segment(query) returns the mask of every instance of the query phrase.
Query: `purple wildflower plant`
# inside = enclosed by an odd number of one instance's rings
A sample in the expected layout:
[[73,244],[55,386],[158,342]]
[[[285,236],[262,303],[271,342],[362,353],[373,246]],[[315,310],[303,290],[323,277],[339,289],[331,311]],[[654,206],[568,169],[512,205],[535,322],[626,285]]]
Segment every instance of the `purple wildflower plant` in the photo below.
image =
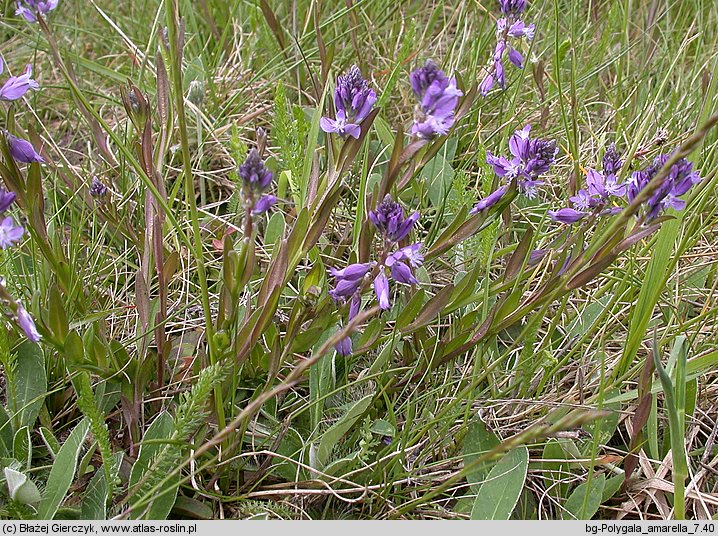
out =
[[[645,203],[645,221],[648,222],[656,218],[660,213],[669,208],[677,210],[683,210],[687,202],[682,198],[693,186],[701,181],[699,173],[693,169],[693,163],[683,158],[671,166],[667,175],[659,187]],[[669,153],[656,156],[652,164],[643,170],[634,172],[628,182],[627,189],[628,199],[632,202],[641,190],[646,187],[664,166],[670,157]]]
[[410,78],[412,89],[419,102],[415,109],[415,118],[411,130],[411,134],[425,139],[430,139],[437,135],[446,135],[455,123],[455,113],[459,98],[463,93],[457,86],[456,77],[448,78],[443,71],[431,60],[427,60],[423,67],[418,68],[410,74]]
[[[417,211],[406,219],[400,205],[387,195],[378,208],[370,213],[370,219],[382,235],[384,249],[379,261],[351,264],[342,269],[330,268],[329,272],[334,279],[334,286],[328,293],[336,303],[343,304],[350,300],[349,322],[358,314],[361,304],[361,294],[371,285],[378,304],[384,310],[391,308],[390,287],[391,282],[407,285],[417,285],[419,281],[414,274],[414,269],[421,267],[424,261],[421,251],[423,244],[419,242],[403,247],[397,247],[397,243],[406,237],[419,217]],[[346,338],[334,347],[340,355],[349,355],[351,351],[351,341]]]
[[271,208],[278,200],[275,196],[263,193],[271,186],[274,177],[273,172],[268,169],[257,151],[254,147],[250,151],[244,163],[239,166],[238,171],[238,175],[243,184],[243,194],[249,210],[255,215],[262,214]]
[[334,100],[336,115],[335,119],[323,116],[320,121],[320,126],[325,133],[336,133],[343,137],[350,136],[358,140],[361,132],[360,123],[368,116],[377,99],[376,92],[369,87],[368,83],[363,77],[358,67],[354,64],[345,74],[337,78]]
[[18,0],[16,3],[17,7],[15,15],[24,17],[27,21],[32,23],[37,22],[38,15],[46,16],[51,11],[55,9],[59,3],[59,0]]
[[[21,98],[29,91],[38,89],[39,85],[35,80],[31,78],[32,74],[32,66],[28,64],[24,73],[20,75],[9,77],[0,87],[0,100],[7,101],[13,101]],[[4,73],[4,63],[0,57],[0,74]]]
[[537,188],[545,183],[538,178],[548,171],[550,167],[554,162],[558,149],[555,141],[552,141],[530,137],[531,126],[527,125],[516,132],[509,138],[509,149],[512,156],[511,160],[503,156],[496,156],[487,151],[487,163],[491,165],[496,175],[509,181],[516,179],[519,191],[529,198],[536,198]]
[[504,58],[508,57],[509,62],[519,69],[523,69],[525,61],[523,56],[515,46],[514,40],[524,38],[530,41],[534,38],[535,28],[534,24],[526,25],[519,17],[526,7],[526,0],[499,0],[501,11],[504,16],[498,19],[496,25],[497,43],[493,55],[488,73],[479,87],[481,94],[486,96],[497,83],[501,89],[505,89],[505,79]]

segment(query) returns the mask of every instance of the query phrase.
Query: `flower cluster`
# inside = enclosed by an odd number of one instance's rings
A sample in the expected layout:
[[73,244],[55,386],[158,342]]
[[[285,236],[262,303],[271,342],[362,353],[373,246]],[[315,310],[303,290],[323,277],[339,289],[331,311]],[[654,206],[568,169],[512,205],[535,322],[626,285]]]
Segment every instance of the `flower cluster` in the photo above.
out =
[[354,64],[346,74],[337,78],[334,100],[336,115],[334,120],[328,117],[322,117],[319,124],[325,133],[336,133],[343,137],[348,136],[358,139],[361,132],[360,124],[368,115],[377,99],[375,91],[369,88],[368,83],[363,77],[358,67]]
[[264,193],[271,185],[273,178],[273,173],[268,169],[255,147],[249,153],[244,163],[239,166],[238,171],[238,175],[243,183],[243,192],[245,200],[248,204],[248,208],[254,214],[260,214],[265,212],[277,202],[276,196]]
[[620,207],[607,207],[612,199],[620,199],[626,195],[626,185],[619,182],[617,175],[623,164],[613,142],[607,150],[602,161],[602,171],[588,169],[586,178],[587,188],[581,189],[573,196],[569,198],[573,206],[564,208],[557,211],[548,211],[549,216],[554,220],[566,224],[572,224],[581,220],[592,211],[597,211],[601,214],[614,214],[621,211]]
[[108,190],[107,186],[100,181],[97,177],[93,177],[90,188],[89,187],[89,192],[92,197],[98,198],[102,198],[106,195]]
[[[336,302],[343,303],[350,301],[349,321],[357,315],[361,305],[361,295],[363,284],[371,282],[379,307],[385,310],[390,308],[390,280],[400,284],[415,285],[419,283],[412,270],[422,266],[424,258],[420,252],[423,246],[420,242],[404,247],[396,248],[398,242],[407,236],[419,218],[418,211],[405,218],[403,208],[388,194],[375,210],[370,212],[369,218],[383,238],[384,253],[378,262],[356,263],[342,269],[330,268],[330,274],[335,278],[335,286],[329,293]],[[350,338],[345,338],[335,348],[340,355],[350,355],[352,350]]]
[[[693,168],[693,164],[687,160],[683,158],[671,166],[668,174],[659,187],[646,202],[645,215],[645,221],[650,221],[658,216],[664,209],[671,208],[681,211],[685,207],[686,201],[680,198],[688,192],[693,186],[701,181],[701,177]],[[629,201],[633,201],[638,194],[658,173],[670,158],[670,154],[663,154],[656,157],[653,163],[643,170],[634,172],[628,182],[627,192]]]
[[516,39],[525,38],[529,41],[533,39],[535,28],[534,24],[526,25],[519,17],[526,7],[526,0],[500,0],[500,7],[504,17],[498,19],[496,25],[497,42],[492,59],[492,65],[489,72],[480,85],[480,90],[483,96],[488,94],[497,82],[503,90],[505,86],[504,57],[508,56],[509,61],[518,68],[522,69],[524,65],[524,57],[511,43],[510,38]]
[[38,14],[44,16],[57,7],[59,0],[18,0],[17,3],[16,15],[24,17],[27,21],[32,23],[37,22]]
[[[534,198],[537,193],[537,187],[545,183],[538,178],[546,172],[554,162],[558,150],[556,142],[537,138],[530,138],[531,125],[527,125],[523,128],[517,131],[509,138],[509,147],[512,157],[496,156],[487,151],[487,163],[492,166],[495,174],[508,182],[515,180],[519,191],[529,198]],[[472,210],[472,214],[485,210],[499,202],[508,190],[508,184],[504,184],[495,191],[481,200]]]
[[459,97],[463,95],[462,91],[458,89],[455,76],[449,79],[441,69],[431,60],[427,60],[424,66],[413,71],[410,75],[412,89],[419,102],[415,110],[415,119],[411,130],[412,134],[422,138],[429,139],[437,135],[446,135],[455,122],[455,113]]

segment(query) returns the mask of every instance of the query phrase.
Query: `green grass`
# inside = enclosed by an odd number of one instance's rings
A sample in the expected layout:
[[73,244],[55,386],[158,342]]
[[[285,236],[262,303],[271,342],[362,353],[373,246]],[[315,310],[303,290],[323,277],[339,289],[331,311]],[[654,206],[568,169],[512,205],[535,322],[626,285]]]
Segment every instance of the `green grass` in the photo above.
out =
[[[0,426],[2,463],[45,485],[54,459],[38,431],[42,427],[63,440],[87,416],[93,432],[74,461],[79,467],[59,512],[80,517],[88,500],[107,516],[236,517],[339,519],[469,519],[476,496],[491,496],[490,485],[520,486],[514,519],[617,518],[711,518],[716,512],[715,396],[718,391],[718,202],[716,197],[717,133],[712,129],[692,147],[690,157],[704,178],[682,213],[628,250],[597,277],[516,317],[508,316],[551,275],[545,262],[537,271],[524,263],[526,250],[552,246],[562,230],[545,213],[562,205],[585,168],[596,167],[608,143],[614,140],[636,170],[662,151],[678,147],[717,111],[718,17],[711,1],[532,1],[524,18],[538,27],[524,71],[507,66],[508,88],[477,99],[435,159],[400,192],[405,209],[422,211],[417,238],[433,241],[492,187],[493,178],[484,154],[505,154],[509,134],[527,123],[562,147],[537,201],[517,200],[475,236],[427,263],[418,274],[421,289],[397,293],[398,306],[380,315],[368,305],[357,320],[353,357],[334,355],[340,312],[325,295],[332,283],[325,270],[371,253],[364,212],[391,158],[395,132],[411,125],[414,103],[407,74],[429,57],[460,75],[465,88],[481,81],[494,45],[494,1],[353,2],[177,0],[185,25],[183,56],[172,2],[63,2],[47,19],[61,58],[77,75],[74,83],[54,61],[48,39],[39,27],[11,17],[0,20],[3,57],[14,74],[30,61],[42,89],[7,113],[52,161],[42,168],[47,244],[36,236],[0,257],[7,288],[47,327],[42,345],[47,375],[46,395],[31,434],[31,464],[20,467],[12,425]],[[325,181],[342,155],[340,139],[328,140],[318,129],[317,105],[331,99],[334,77],[356,62],[379,94],[381,110],[335,191]],[[258,126],[268,131],[268,154],[282,200],[274,216],[255,219],[256,247],[241,239],[245,216],[236,191],[236,167],[255,141]],[[621,481],[634,430],[639,378],[654,350],[667,371],[650,379],[654,397],[639,449],[643,459],[627,483]],[[121,88],[129,79],[149,101],[154,151],[152,170],[137,154],[137,128],[122,105]],[[13,331],[0,346],[0,360],[13,389],[22,379],[24,351]],[[530,451],[525,479],[482,482],[499,459],[516,460],[524,446]],[[686,502],[675,511],[670,450],[684,448],[688,474],[674,489]],[[505,304],[506,321],[475,344],[465,345],[497,304]],[[93,175],[110,187],[110,205],[100,205],[86,194]],[[1,508],[4,518],[34,515],[16,500]],[[150,451],[161,470],[128,475],[139,455],[146,469]],[[435,295],[439,306],[418,326],[405,330]],[[108,140],[113,159],[100,152],[88,116]],[[205,88],[201,103],[184,99],[193,80]],[[173,506],[150,499],[161,492],[179,497]],[[597,249],[596,233],[586,232],[584,245]],[[319,226],[321,208],[335,206],[328,220]],[[238,230],[220,248],[226,229]],[[316,244],[304,242],[318,228]]]

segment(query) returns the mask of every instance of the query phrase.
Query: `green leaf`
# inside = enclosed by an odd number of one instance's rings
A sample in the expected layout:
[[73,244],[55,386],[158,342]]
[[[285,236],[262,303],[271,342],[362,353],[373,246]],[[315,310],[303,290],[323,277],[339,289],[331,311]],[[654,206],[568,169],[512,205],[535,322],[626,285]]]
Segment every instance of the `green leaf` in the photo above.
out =
[[[136,461],[132,468],[128,489],[132,490],[141,480],[151,467],[153,462],[164,446],[162,440],[169,440],[172,436],[175,429],[175,424],[171,415],[165,411],[160,414],[152,423],[146,432]],[[153,502],[145,516],[142,511],[132,511],[129,518],[138,519],[141,515],[143,519],[166,519],[174,504],[179,483],[179,476],[178,474],[173,484],[176,490],[172,493],[166,493]]]
[[527,474],[529,458],[528,450],[524,445],[505,454],[488,474],[476,497],[470,519],[477,520],[508,520],[516,505],[523,489]]
[[0,457],[10,458],[12,457],[13,437],[14,439],[12,423],[4,406],[0,405]]
[[605,475],[601,474],[599,475],[594,475],[592,479],[578,486],[569,497],[564,506],[567,514],[566,519],[591,520],[598,510],[603,499],[603,495],[606,482]]
[[323,434],[320,441],[317,450],[316,459],[320,469],[326,466],[330,455],[333,449],[340,441],[348,431],[352,429],[354,425],[357,421],[371,405],[374,395],[371,394],[354,403],[342,417]]
[[264,235],[264,244],[268,246],[269,245],[275,244],[278,238],[283,237],[285,225],[284,219],[284,215],[278,211],[273,214],[269,220]]
[[[463,451],[463,456],[464,466],[468,466],[475,460],[499,445],[500,441],[494,433],[487,429],[483,421],[476,417],[470,423],[467,435],[464,440]],[[471,485],[476,494],[492,467],[497,463],[494,459],[483,463],[473,468],[468,472],[466,478]]]
[[22,426],[16,433],[13,440],[13,457],[24,466],[25,470],[29,470],[31,467],[32,451],[32,447],[30,435],[30,429],[26,426]]
[[11,410],[14,415],[13,419],[18,429],[23,426],[32,427],[39,413],[46,395],[47,385],[44,357],[42,350],[38,344],[27,341],[21,344],[17,351],[16,368],[13,376],[14,382],[11,391],[13,395],[9,400]]
[[558,440],[554,438],[550,438],[544,448],[542,465],[548,479],[551,481],[548,486],[556,497],[566,497],[568,490],[568,483],[564,481],[566,474],[569,470],[569,463],[562,460],[567,460],[572,458],[565,446],[571,441],[565,438]]
[[402,329],[414,321],[421,309],[424,303],[425,293],[423,289],[419,289],[409,301],[406,305],[401,305],[399,314],[396,323],[396,328],[400,330]]
[[619,474],[605,480],[606,481],[602,496],[601,503],[603,503],[611,499],[619,490],[623,484],[625,478],[625,474]]
[[[88,520],[103,520],[107,519],[107,507],[109,492],[105,471],[97,471],[89,483],[82,500],[81,519]],[[113,464],[111,471],[113,478],[117,475],[124,454],[120,452],[114,455],[112,460]]]
[[72,483],[77,466],[77,462],[80,451],[88,432],[90,423],[87,419],[83,419],[72,431],[61,448],[54,462],[48,478],[42,499],[38,508],[38,519],[50,520],[54,517]]

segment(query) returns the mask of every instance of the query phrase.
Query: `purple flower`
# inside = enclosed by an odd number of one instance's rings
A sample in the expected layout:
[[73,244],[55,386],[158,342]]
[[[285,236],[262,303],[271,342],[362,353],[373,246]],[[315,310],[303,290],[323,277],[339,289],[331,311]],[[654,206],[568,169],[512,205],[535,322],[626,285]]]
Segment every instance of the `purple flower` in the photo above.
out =
[[344,357],[349,356],[353,353],[353,346],[352,341],[350,337],[345,337],[338,342],[334,347],[337,354]]
[[330,270],[331,275],[335,278],[336,282],[335,287],[329,293],[336,302],[354,295],[361,285],[363,279],[366,275],[373,267],[373,263],[366,263],[362,264],[358,263],[352,264],[343,269],[339,270],[332,268]]
[[[672,166],[661,184],[646,202],[645,209],[646,221],[650,221],[659,215],[664,209],[671,208],[682,210],[685,206],[685,201],[679,198],[687,193],[691,187],[701,181],[700,175],[694,170],[691,162],[683,158],[679,160]],[[627,189],[628,198],[632,202],[641,190],[646,187],[664,166],[670,157],[668,154],[662,154],[655,158],[653,163],[644,170],[634,172],[628,182]]]
[[374,279],[373,284],[374,289],[380,308],[385,310],[390,308],[389,295],[389,283],[383,269]]
[[612,196],[615,197],[623,197],[626,193],[626,188],[625,184],[619,184],[617,177],[613,174],[605,175],[597,171],[589,169],[587,175],[588,193],[602,200],[605,200]]
[[410,75],[412,90],[420,102],[416,109],[415,118],[411,133],[422,138],[430,139],[436,135],[446,135],[455,122],[455,111],[458,104],[458,98],[464,94],[457,88],[456,77],[449,79],[441,69],[431,60],[427,60],[424,66],[413,71]]
[[388,193],[377,208],[369,213],[369,219],[382,234],[388,239],[394,242],[398,242],[407,236],[416,222],[419,218],[419,212],[412,213],[408,218],[405,218],[403,208],[397,203],[393,199]]
[[25,309],[19,301],[17,307],[17,323],[31,342],[38,342],[41,340],[41,336],[37,330],[36,326],[31,316]]
[[388,256],[385,262],[386,266],[391,268],[395,262],[403,261],[407,261],[412,267],[417,268],[423,265],[424,258],[420,251],[423,246],[423,244],[419,242],[405,247],[398,250]]
[[32,23],[37,22],[37,17],[38,13],[41,15],[46,15],[57,7],[59,0],[17,0],[17,8],[15,14],[19,16],[23,16],[27,21]]
[[526,0],[500,0],[501,11],[505,16],[498,19],[496,25],[497,42],[492,59],[492,64],[487,75],[482,82],[479,89],[482,95],[486,96],[497,82],[503,90],[505,86],[504,56],[508,54],[509,61],[520,70],[524,68],[524,57],[515,47],[509,44],[509,38],[517,39],[524,38],[532,40],[534,36],[535,28],[534,24],[527,25],[517,17],[526,7]]
[[547,211],[552,220],[560,222],[566,224],[572,224],[578,222],[586,216],[586,213],[570,208],[563,208],[557,211]]
[[0,187],[0,214],[5,212],[12,204],[16,198],[16,194],[13,192],[9,192],[2,187]]
[[605,153],[602,160],[602,166],[603,172],[607,175],[615,175],[621,168],[623,164],[619,154],[616,149],[615,143],[611,143]]
[[487,163],[492,166],[496,175],[505,178],[509,181],[516,178],[519,189],[523,194],[530,198],[536,197],[537,187],[545,183],[536,179],[548,170],[555,160],[558,149],[555,141],[531,138],[530,134],[531,126],[527,125],[522,129],[517,131],[509,138],[509,149],[513,157],[511,160],[502,156],[497,157],[487,151]]
[[[13,101],[22,97],[30,90],[36,90],[40,87],[35,80],[31,78],[32,74],[32,66],[28,64],[24,73],[18,76],[11,76],[0,88],[0,100],[9,101]],[[0,58],[0,75],[4,69],[4,64]]]
[[278,199],[276,196],[269,194],[263,194],[259,199],[254,205],[252,209],[252,214],[257,215],[261,214],[265,212],[270,209],[273,205],[277,203]]
[[11,156],[17,161],[23,163],[31,163],[35,162],[42,163],[45,161],[40,154],[36,152],[31,143],[23,139],[14,136],[6,132],[7,139]]
[[0,224],[0,248],[7,249],[13,246],[21,240],[25,230],[20,226],[16,226],[12,218],[10,217],[5,217]]
[[361,132],[360,124],[368,115],[377,99],[375,91],[369,88],[368,83],[362,76],[358,67],[354,64],[345,75],[338,77],[334,97],[336,113],[336,119],[322,117],[319,124],[325,133],[336,133],[343,137],[348,135],[358,139]]
[[506,15],[517,15],[521,13],[526,7],[526,0],[499,0],[500,6],[501,11]]
[[93,177],[89,191],[90,195],[97,198],[101,198],[105,196],[108,190],[107,186],[102,183],[97,177]]
[[530,252],[528,261],[528,265],[532,266],[537,264],[545,257],[549,250],[547,249],[535,249]]
[[470,211],[470,214],[475,214],[482,211],[487,209],[499,202],[504,196],[508,189],[508,185],[503,185],[493,192],[479,201],[475,207]]
[[395,261],[391,266],[390,270],[392,279],[399,283],[405,284],[414,285],[418,284],[418,280],[414,276],[410,268],[404,262],[400,261]]
[[244,163],[239,166],[238,170],[238,174],[240,178],[248,188],[255,190],[262,191],[266,190],[271,184],[273,177],[273,173],[268,169],[254,147],[249,153]]
[[587,210],[595,206],[597,202],[596,198],[589,194],[585,189],[580,189],[576,195],[570,197],[569,199],[572,203],[576,209],[583,210]]
[[[335,347],[335,349],[340,356],[348,356],[352,354],[353,350],[352,341],[350,337],[344,337]],[[361,304],[361,296],[356,292],[351,299],[348,321],[351,321],[359,312]]]

